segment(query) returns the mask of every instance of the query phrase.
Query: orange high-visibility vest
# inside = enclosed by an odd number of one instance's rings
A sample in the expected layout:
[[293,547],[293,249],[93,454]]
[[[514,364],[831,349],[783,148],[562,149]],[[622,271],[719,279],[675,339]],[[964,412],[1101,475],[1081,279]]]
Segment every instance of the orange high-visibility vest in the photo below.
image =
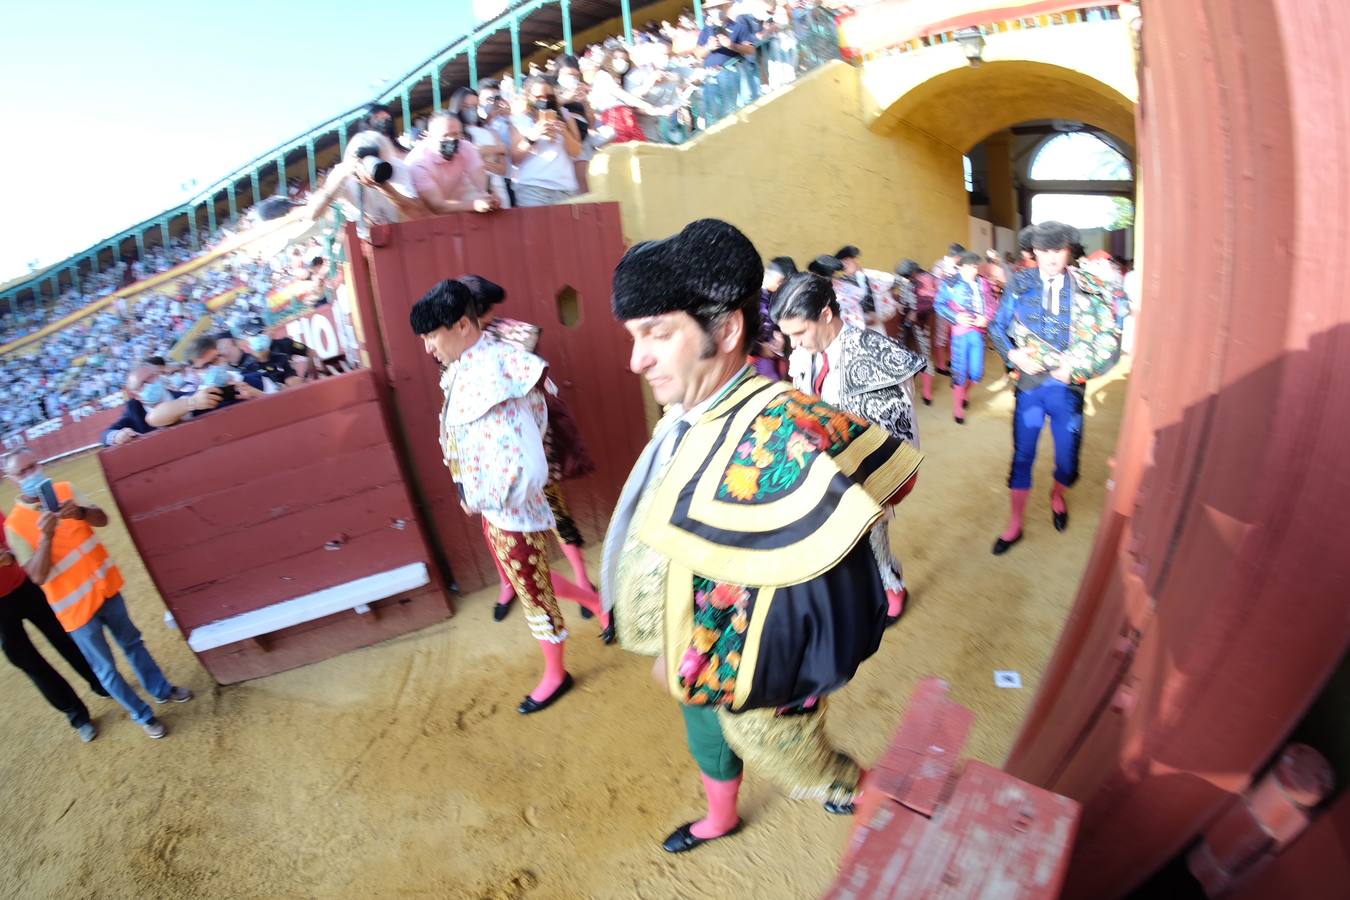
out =
[[[52,540],[52,563],[46,583],[42,587],[53,610],[65,630],[71,633],[88,623],[107,599],[116,595],[123,588],[123,578],[89,524],[82,520],[60,520]],[[18,503],[5,523],[36,550],[41,539],[39,524],[40,510]],[[67,481],[53,484],[58,500],[63,503],[74,497],[73,487]]]

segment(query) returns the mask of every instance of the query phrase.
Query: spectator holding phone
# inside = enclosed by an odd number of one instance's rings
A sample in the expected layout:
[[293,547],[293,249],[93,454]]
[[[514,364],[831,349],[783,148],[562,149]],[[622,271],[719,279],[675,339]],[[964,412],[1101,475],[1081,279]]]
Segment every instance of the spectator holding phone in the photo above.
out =
[[119,674],[104,631],[110,632],[143,685],[158,702],[187,702],[194,697],[190,690],[170,684],[143,643],[140,633],[130,618],[121,594],[124,579],[94,531],[108,525],[108,514],[82,497],[69,482],[53,482],[45,476],[36,456],[24,447],[7,456],[4,466],[5,476],[19,486],[19,495],[4,524],[6,543],[33,583],[41,586],[53,613],[85,657],[102,686],[118,701],[151,738],[162,738],[167,731],[151,708]]
[[108,697],[108,692],[102,686],[87,661],[58,621],[40,588],[33,584],[4,539],[3,532],[5,517],[0,513],[0,648],[10,663],[25,673],[53,708],[63,713],[84,742],[91,741],[98,735],[87,708],[69,684],[42,656],[33,645],[22,624],[26,620],[42,632],[75,672],[85,680],[96,695]]
[[553,83],[541,76],[534,76],[526,80],[523,91],[528,102],[524,112],[513,117],[513,136],[511,156],[514,167],[513,183],[517,207],[538,207],[567,201],[579,191],[573,161],[582,154],[581,135],[573,115],[559,106]]

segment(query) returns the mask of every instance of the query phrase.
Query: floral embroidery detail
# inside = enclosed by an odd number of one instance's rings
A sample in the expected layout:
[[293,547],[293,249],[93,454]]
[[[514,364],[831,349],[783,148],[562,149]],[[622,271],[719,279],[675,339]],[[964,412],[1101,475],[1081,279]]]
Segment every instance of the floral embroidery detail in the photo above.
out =
[[694,705],[730,705],[734,697],[735,684],[748,628],[748,610],[752,595],[750,590],[741,586],[715,582],[696,576],[693,581],[695,612],[692,642],[683,655],[678,669],[680,685],[685,695],[684,702]]
[[758,485],[760,470],[756,466],[733,465],[727,470],[724,486],[727,493],[740,500],[749,500],[754,498],[758,491]]

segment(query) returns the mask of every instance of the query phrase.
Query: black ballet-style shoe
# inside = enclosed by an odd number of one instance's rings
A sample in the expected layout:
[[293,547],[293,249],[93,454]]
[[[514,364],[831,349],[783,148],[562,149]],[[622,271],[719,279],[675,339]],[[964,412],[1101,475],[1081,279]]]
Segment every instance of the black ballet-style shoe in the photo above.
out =
[[923,398],[923,404],[926,406],[932,406],[932,399],[927,397]]
[[854,815],[856,811],[855,802],[841,803],[830,801],[823,804],[825,811],[834,815]]
[[609,625],[603,629],[600,635],[601,642],[607,645],[612,645],[616,639],[616,629],[615,625],[616,621],[615,613],[612,609],[609,614]]
[[954,421],[959,425],[965,425],[965,417],[954,416]]
[[738,822],[731,830],[714,838],[700,838],[692,834],[693,822],[681,826],[666,838],[662,846],[665,851],[672,854],[686,852],[707,843],[737,834],[741,829],[743,823]]
[[596,615],[589,609],[583,606],[580,607],[580,615],[583,620],[591,620]]
[[1056,531],[1063,532],[1067,529],[1069,515],[1067,509],[1062,513],[1054,511],[1052,507],[1052,520]]
[[501,622],[507,617],[512,607],[514,598],[513,600],[502,603],[495,603],[494,608],[493,617],[495,622]]
[[1023,534],[1020,530],[1017,535],[1010,540],[1006,540],[1000,536],[993,545],[992,551],[993,555],[1002,555],[1022,539]]
[[527,715],[541,711],[547,708],[568,692],[573,686],[575,682],[569,672],[561,684],[549,697],[542,701],[537,701],[528,694],[518,707],[518,712],[523,715]]

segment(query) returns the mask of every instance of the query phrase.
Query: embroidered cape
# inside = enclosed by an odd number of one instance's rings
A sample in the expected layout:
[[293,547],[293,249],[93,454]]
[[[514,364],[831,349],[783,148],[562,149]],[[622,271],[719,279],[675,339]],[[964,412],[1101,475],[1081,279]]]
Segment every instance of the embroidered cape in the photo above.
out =
[[916,473],[922,454],[875,425],[769,379],[747,374],[687,432],[634,528],[641,543],[668,560],[664,601],[664,647],[670,691],[685,704],[725,706],[733,710],[797,706],[842,687],[879,645],[885,622],[886,596],[866,538],[891,497]]
[[[1067,361],[1071,368],[1070,383],[1084,383],[1109,371],[1120,358],[1120,332],[1116,322],[1114,297],[1110,287],[1098,278],[1076,267],[1065,270],[1072,276],[1073,290],[1066,324],[1063,317],[1053,317],[1043,310],[1040,294],[1041,282],[1038,271],[1031,268],[1019,274],[1016,283],[1017,296],[1013,302],[1013,314],[1007,329],[1007,337],[1013,346],[1028,349],[1047,371],[1054,371]],[[1069,292],[1069,282],[1066,278],[1062,291]],[[1002,343],[999,336],[995,335],[996,343]],[[1014,378],[1021,374],[1014,370]]]

